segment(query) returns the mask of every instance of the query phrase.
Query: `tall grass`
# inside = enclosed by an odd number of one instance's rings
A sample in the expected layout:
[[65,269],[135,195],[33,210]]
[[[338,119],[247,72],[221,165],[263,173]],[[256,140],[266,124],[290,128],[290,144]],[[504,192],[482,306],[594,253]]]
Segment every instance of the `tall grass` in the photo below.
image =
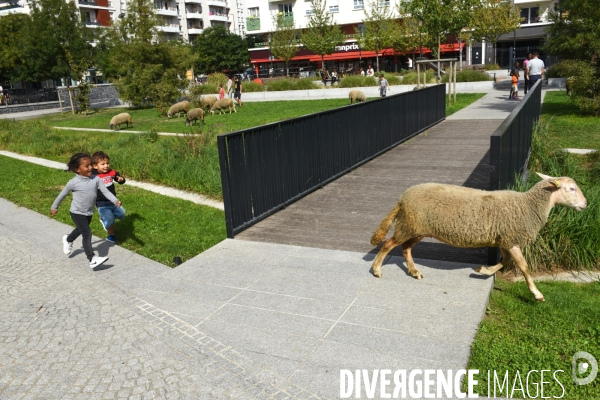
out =
[[260,92],[264,91],[264,87],[263,84],[256,82],[243,82],[242,85],[242,89],[244,93],[249,92]]
[[46,122],[37,120],[21,121],[0,120],[0,147],[22,154],[32,154],[40,157],[66,162],[69,155],[79,152],[93,153],[98,150],[104,150],[111,158],[111,165],[124,176],[136,180],[161,183],[184,190],[196,191],[217,199],[222,198],[218,155],[216,140],[217,133],[215,129],[206,129],[201,132],[201,127],[196,128],[199,136],[167,137],[163,136],[110,133],[99,135],[95,133],[70,133],[51,129]]
[[375,78],[357,75],[349,76],[345,77],[340,80],[339,87],[344,88],[358,87],[362,87],[377,86],[378,84]]
[[600,267],[600,194],[600,155],[596,153],[584,156],[567,153],[548,135],[547,124],[539,124],[533,135],[530,161],[529,165],[530,171],[529,179],[524,183],[518,180],[515,189],[519,191],[526,191],[540,180],[534,173],[539,172],[555,177],[565,176],[571,177],[578,183],[588,202],[588,208],[580,212],[564,207],[556,207],[552,210],[547,224],[540,232],[535,241],[524,249],[524,254],[532,270],[551,270],[559,267],[571,270],[591,269]]
[[389,85],[400,85],[401,83],[401,78],[395,75],[388,72],[383,72],[376,74],[379,75],[383,74],[385,78],[388,81]]
[[[416,71],[412,71],[403,75],[402,80],[402,84],[417,84],[417,75]],[[426,84],[436,83],[436,81],[435,74],[433,70],[427,70],[426,73]],[[423,76],[423,72],[421,70],[420,78],[422,84],[423,82],[422,83]]]
[[[456,76],[456,82],[468,82],[485,81],[489,81],[493,79],[486,73],[482,71],[470,70],[463,70],[461,71],[457,71]],[[442,78],[442,83],[447,83],[449,80],[449,75],[445,74]]]

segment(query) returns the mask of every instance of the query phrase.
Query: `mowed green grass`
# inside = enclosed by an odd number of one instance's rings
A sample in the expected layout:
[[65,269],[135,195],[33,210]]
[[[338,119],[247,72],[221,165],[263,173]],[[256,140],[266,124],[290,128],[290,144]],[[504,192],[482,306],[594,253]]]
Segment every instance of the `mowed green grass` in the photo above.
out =
[[[475,341],[472,346],[468,369],[479,369],[478,382],[475,393],[488,397],[488,383],[490,388],[490,397],[494,397],[494,370],[499,377],[500,384],[509,370],[508,384],[509,393],[505,390],[501,394],[496,384],[496,397],[508,398],[540,398],[541,370],[550,370],[544,373],[544,398],[578,399],[600,399],[600,377],[587,385],[575,385],[572,379],[571,359],[577,351],[585,351],[600,359],[600,308],[597,303],[600,296],[600,282],[585,284],[577,284],[566,282],[537,282],[537,287],[545,296],[546,302],[536,302],[524,282],[516,283],[497,281],[489,303],[488,313],[480,325]],[[585,373],[576,375],[581,378],[588,376],[590,369]],[[526,381],[528,372],[538,370],[530,375],[528,386]],[[515,378],[518,370],[520,380]],[[490,382],[487,377],[490,370]]]
[[[117,186],[117,196],[122,202],[127,213],[124,221],[116,221],[115,228],[118,245],[168,266],[173,266],[173,256],[180,256],[184,262],[226,238],[224,213],[220,210],[157,194],[123,184]],[[6,157],[0,155],[0,170],[4,172],[0,184],[0,196],[18,205],[48,216],[53,201],[74,174]],[[73,226],[69,211],[71,200],[71,195],[63,201],[55,218],[59,221]],[[95,236],[105,238],[106,234],[99,221],[96,211],[90,225]],[[62,235],[70,233],[70,228],[56,232],[57,247],[61,246]],[[82,246],[79,238],[75,243],[75,248]],[[82,264],[86,261],[82,254]]]
[[600,150],[600,117],[589,114],[582,113],[575,105],[571,103],[571,98],[563,91],[550,91],[546,93],[542,110],[541,123],[547,123],[552,120],[548,127],[548,133],[551,138],[556,140],[557,144],[563,148],[570,148],[593,149]]

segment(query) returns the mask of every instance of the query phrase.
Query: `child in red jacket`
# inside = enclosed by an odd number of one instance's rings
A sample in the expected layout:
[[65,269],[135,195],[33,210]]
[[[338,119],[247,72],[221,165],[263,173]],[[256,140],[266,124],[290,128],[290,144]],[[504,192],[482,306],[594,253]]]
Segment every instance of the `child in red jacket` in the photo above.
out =
[[[125,216],[125,210],[121,207],[116,207],[109,201],[105,197],[99,190],[98,193],[96,203],[100,216],[100,220],[104,228],[108,234],[106,240],[116,244],[116,238],[114,230],[114,224],[116,218],[123,220]],[[112,194],[116,196],[114,181],[120,184],[125,184],[125,178],[121,176],[118,172],[110,168],[109,156],[101,150],[92,155],[92,165],[94,169],[94,174],[103,182],[105,186]]]

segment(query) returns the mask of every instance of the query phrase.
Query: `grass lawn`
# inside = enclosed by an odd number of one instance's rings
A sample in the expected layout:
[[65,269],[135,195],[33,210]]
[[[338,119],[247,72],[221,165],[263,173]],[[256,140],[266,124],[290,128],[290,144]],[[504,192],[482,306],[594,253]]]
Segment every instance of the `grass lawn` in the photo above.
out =
[[541,119],[542,123],[546,123],[552,119],[548,129],[549,136],[557,141],[561,148],[572,148],[593,149],[600,150],[600,118],[589,114],[582,113],[576,106],[571,103],[570,98],[564,91],[549,91],[546,94],[542,108],[542,114]]
[[456,112],[485,96],[485,93],[462,93],[457,95],[457,99],[456,103],[452,102],[448,103],[448,98],[446,95],[446,117],[447,117]]
[[[530,397],[541,398],[541,393],[536,394],[536,386],[539,390],[540,370],[551,370],[544,375],[544,396],[566,399],[600,399],[600,378],[587,385],[574,385],[571,375],[571,359],[577,351],[585,351],[600,359],[600,310],[597,303],[600,296],[600,282],[588,284],[577,284],[565,282],[540,282],[535,284],[545,296],[546,302],[541,303],[534,300],[524,282],[514,283],[497,281],[490,300],[488,313],[481,324],[472,349],[468,369],[479,369],[477,392],[483,396],[488,396],[488,370],[491,371],[490,393],[493,398],[494,372],[498,373],[500,384],[509,370],[508,382],[511,392],[518,370],[525,391],[527,373],[532,370],[538,370],[530,375],[529,386]],[[528,394],[520,391],[521,386],[517,378],[516,390],[511,397],[528,398]],[[563,390],[553,377],[556,370],[563,370],[555,375],[564,388],[565,395],[561,397]],[[500,393],[497,385],[496,397],[509,397],[511,393]],[[590,373],[588,372],[577,376],[583,379]]]
[[[154,109],[130,110],[136,130],[149,130],[155,126],[157,130],[185,133],[201,133],[200,136],[173,137],[132,134],[122,132],[98,132],[53,130],[49,126],[65,126],[91,128],[106,128],[111,116],[126,109],[104,109],[87,116],[68,114],[46,116],[35,120],[21,121],[0,120],[0,149],[65,162],[76,152],[94,152],[101,149],[111,156],[111,166],[127,178],[164,185],[203,194],[216,199],[222,199],[218,153],[216,145],[216,135],[223,133],[346,105],[347,99],[282,102],[263,102],[247,103],[234,114],[207,116],[205,126],[185,127],[183,118],[166,119],[158,117]],[[452,113],[480,98],[484,94],[458,94],[458,103],[448,106],[447,112]]]
[[[117,194],[127,212],[125,220],[116,222],[115,229],[118,245],[166,265],[173,266],[173,257],[179,255],[184,262],[226,238],[224,212],[210,207],[198,205],[187,201],[172,198],[125,185],[117,186]],[[0,171],[8,171],[0,181],[0,196],[19,205],[48,216],[52,203],[64,186],[74,174],[0,156]],[[63,201],[55,218],[60,221],[73,226],[69,211],[71,201],[70,196]],[[107,235],[100,223],[96,211],[91,226],[94,235],[104,239]],[[60,238],[71,231],[67,230],[63,232],[56,232],[57,246],[61,245]],[[79,238],[75,244],[76,248],[82,244]]]

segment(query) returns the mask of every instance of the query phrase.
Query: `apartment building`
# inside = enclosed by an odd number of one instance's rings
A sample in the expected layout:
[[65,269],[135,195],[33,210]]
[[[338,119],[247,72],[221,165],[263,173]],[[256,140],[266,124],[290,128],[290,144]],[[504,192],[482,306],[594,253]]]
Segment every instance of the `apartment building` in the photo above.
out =
[[[206,28],[218,25],[224,26],[232,32],[244,36],[246,27],[244,16],[243,0],[154,0],[155,13],[161,18],[161,24],[157,27],[170,39],[182,38],[190,44]],[[86,27],[95,30],[110,26],[111,22],[126,14],[128,0],[73,0],[79,9]],[[12,13],[30,13],[30,0],[0,0],[0,17]]]

